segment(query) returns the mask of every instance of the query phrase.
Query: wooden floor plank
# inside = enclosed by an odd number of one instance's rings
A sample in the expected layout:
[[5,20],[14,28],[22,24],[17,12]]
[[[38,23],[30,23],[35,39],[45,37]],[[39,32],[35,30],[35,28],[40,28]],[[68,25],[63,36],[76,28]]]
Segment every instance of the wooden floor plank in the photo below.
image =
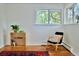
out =
[[51,56],[74,56],[71,52],[66,49],[65,47],[61,46],[58,47],[57,51],[55,50],[55,46],[49,46],[43,45],[45,46],[36,45],[32,45],[34,46],[31,45],[29,46],[14,46],[16,47],[10,46],[6,46],[2,49],[5,51],[48,51],[50,57]]

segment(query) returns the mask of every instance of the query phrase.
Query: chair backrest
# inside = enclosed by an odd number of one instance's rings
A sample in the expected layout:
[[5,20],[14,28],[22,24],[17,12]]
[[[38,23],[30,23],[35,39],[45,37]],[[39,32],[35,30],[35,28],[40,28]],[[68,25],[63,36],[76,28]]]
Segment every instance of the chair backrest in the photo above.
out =
[[60,45],[62,43],[63,35],[64,35],[63,32],[55,32],[55,35],[59,35],[62,36],[59,42]]
[[55,35],[63,35],[63,32],[55,32]]

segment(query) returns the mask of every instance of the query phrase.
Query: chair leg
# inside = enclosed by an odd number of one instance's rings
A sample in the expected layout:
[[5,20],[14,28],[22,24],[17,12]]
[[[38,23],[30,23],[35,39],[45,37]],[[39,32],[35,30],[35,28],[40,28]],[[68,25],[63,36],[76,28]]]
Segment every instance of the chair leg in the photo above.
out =
[[58,49],[58,45],[56,45],[55,50],[56,52]]
[[51,44],[47,42],[47,49],[48,47],[49,49]]
[[47,49],[49,45],[47,41],[47,45],[46,47]]

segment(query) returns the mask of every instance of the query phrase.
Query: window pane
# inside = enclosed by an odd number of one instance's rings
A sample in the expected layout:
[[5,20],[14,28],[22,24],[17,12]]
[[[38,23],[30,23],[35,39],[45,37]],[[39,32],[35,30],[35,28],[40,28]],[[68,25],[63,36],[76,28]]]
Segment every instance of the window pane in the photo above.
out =
[[61,24],[61,12],[55,11],[51,11],[50,14],[50,24]]
[[74,8],[74,21],[75,23],[79,23],[79,4],[76,4]]
[[36,24],[48,24],[48,10],[39,10],[37,11],[36,20]]
[[74,22],[73,15],[74,17],[73,12],[73,8],[68,8],[67,12],[68,10],[68,15],[67,15],[68,17],[67,22],[66,20],[67,24],[73,24]]

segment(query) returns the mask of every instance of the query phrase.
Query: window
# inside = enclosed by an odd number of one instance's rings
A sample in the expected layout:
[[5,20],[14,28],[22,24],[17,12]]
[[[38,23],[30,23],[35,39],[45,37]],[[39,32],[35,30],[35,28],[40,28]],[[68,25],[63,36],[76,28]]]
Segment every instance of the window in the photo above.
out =
[[79,4],[74,4],[69,8],[67,10],[67,15],[66,24],[74,24],[79,23]]
[[62,18],[61,20],[62,16],[61,18],[62,15],[61,10],[51,10],[45,9],[47,10],[38,10],[36,14],[36,24],[62,24]]
[[73,8],[68,8],[67,11],[67,15],[66,24],[73,24],[74,22],[74,12]]

